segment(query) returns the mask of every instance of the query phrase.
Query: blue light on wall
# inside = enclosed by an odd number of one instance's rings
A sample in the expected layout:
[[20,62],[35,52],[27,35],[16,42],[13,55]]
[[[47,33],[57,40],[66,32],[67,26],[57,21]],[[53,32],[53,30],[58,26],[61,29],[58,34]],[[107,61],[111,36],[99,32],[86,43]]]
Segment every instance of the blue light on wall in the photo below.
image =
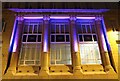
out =
[[106,31],[107,33],[104,21],[104,18],[102,16],[101,25],[102,23],[102,28],[105,40],[108,52],[109,51],[111,51],[110,45],[107,37],[107,35]]
[[[14,27],[13,27],[13,31],[12,31],[11,40],[10,40],[10,48],[9,48],[9,52],[13,52],[13,48],[15,45],[14,45],[14,42],[15,42],[15,35],[16,35],[16,31],[17,31],[17,24],[18,24],[18,21],[17,18],[15,18]],[[15,49],[15,48],[14,49]],[[15,50],[14,50],[15,51]]]

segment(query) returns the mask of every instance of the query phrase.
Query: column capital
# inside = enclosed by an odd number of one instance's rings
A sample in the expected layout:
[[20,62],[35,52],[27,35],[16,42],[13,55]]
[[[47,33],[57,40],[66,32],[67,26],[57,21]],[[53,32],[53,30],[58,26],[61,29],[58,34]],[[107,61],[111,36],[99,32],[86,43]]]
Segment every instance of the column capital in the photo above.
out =
[[48,20],[49,21],[50,20],[50,16],[48,15],[44,15],[43,18],[43,20]]
[[101,20],[102,20],[102,17],[95,17],[95,19],[96,21]]
[[23,21],[24,20],[23,16],[17,16],[17,20],[19,21]]
[[76,20],[76,16],[75,15],[71,15],[70,18],[71,21],[75,21]]

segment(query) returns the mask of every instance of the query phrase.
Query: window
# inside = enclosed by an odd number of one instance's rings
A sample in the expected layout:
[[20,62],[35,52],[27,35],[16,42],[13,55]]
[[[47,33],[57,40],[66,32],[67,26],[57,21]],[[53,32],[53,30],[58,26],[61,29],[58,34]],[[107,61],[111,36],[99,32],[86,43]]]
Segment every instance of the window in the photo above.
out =
[[95,25],[93,22],[77,22],[77,26],[78,36],[79,41],[80,51],[81,60],[82,64],[101,64],[101,59],[100,55],[99,48],[97,41],[98,40],[97,37]]
[[41,42],[42,38],[42,22],[39,21],[41,20],[25,20],[23,30],[22,38],[22,42],[20,54],[19,59],[19,65],[38,65],[40,64],[40,60],[41,50],[40,52],[41,48],[41,44],[42,40]]
[[67,65],[71,64],[71,56],[70,45],[70,41],[69,30],[68,23],[58,22],[54,23],[56,22],[52,22],[51,25],[51,44],[50,45],[51,51],[50,55],[51,59],[51,64],[69,64]]

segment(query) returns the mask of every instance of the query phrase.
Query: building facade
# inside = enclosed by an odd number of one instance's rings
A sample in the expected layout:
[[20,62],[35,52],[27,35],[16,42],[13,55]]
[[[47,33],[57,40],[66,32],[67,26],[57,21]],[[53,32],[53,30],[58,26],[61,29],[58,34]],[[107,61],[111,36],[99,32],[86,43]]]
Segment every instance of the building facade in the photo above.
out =
[[[40,9],[27,8],[21,9],[23,8],[14,8],[10,7],[7,9],[3,9],[3,17],[7,23],[6,25],[6,29],[3,33],[3,59],[1,60],[5,60],[1,63],[4,63],[3,68],[2,75],[4,79],[9,78],[21,78],[25,79],[29,78],[34,79],[58,79],[62,78],[67,79],[109,79],[117,79],[118,77],[118,48],[116,40],[119,42],[118,36],[115,34],[115,38],[110,36],[114,33],[110,33],[114,27],[113,28],[109,27],[111,24],[110,25],[106,23],[107,19],[107,16],[112,16],[113,20],[117,18],[115,14],[111,15],[110,13],[111,9],[66,9],[68,8],[60,9],[44,9],[38,8]],[[117,14],[117,9],[113,10]],[[115,25],[118,26],[118,24]]]

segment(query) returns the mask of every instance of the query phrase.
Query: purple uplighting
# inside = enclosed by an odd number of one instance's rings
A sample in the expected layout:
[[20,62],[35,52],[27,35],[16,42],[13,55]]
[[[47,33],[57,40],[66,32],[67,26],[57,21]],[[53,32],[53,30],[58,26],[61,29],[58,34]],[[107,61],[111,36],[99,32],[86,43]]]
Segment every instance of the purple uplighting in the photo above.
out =
[[103,33],[102,34],[102,38],[103,44],[102,44],[104,48],[104,51],[107,52],[107,48],[105,39]]
[[95,17],[75,17],[78,19],[95,19]]
[[24,17],[24,19],[43,19],[43,17]]
[[[14,33],[15,34],[15,30],[16,30],[16,22],[17,22],[17,18],[16,17],[14,22],[14,27],[13,27],[12,35],[11,35],[11,40],[10,40],[10,49],[12,49],[12,44],[13,44],[13,49],[12,52],[16,52],[16,47],[17,47],[16,41],[13,40],[15,39]],[[14,43],[14,44],[13,44]]]
[[69,19],[71,17],[50,17],[50,19]]
[[44,44],[43,52],[47,52],[48,51],[47,46],[47,39],[46,41],[45,39]]
[[108,9],[21,9],[12,8],[8,9],[16,12],[75,12],[88,13],[100,13],[105,12],[110,10]]

